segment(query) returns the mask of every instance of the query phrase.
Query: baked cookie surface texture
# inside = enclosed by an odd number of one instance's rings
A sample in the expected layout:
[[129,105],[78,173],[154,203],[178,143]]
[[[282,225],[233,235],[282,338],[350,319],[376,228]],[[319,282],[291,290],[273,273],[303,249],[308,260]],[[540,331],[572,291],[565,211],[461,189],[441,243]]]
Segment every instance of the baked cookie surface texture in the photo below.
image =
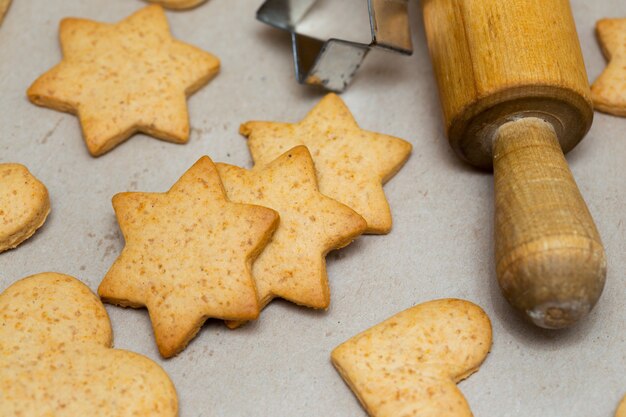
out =
[[0,164],[0,252],[14,248],[34,234],[37,229],[43,225],[50,211],[50,204],[48,192],[45,186],[32,175],[24,165],[10,163]]
[[[228,197],[235,202],[261,205],[276,210],[280,216],[280,223],[270,242],[255,262],[252,270],[262,308],[274,298],[279,297],[304,306],[315,308],[327,308],[330,302],[330,294],[326,269],[325,256],[330,250],[339,248],[348,244],[365,230],[366,224],[362,217],[348,207],[319,193],[312,159],[306,147],[299,146],[288,151],[266,166],[258,166],[249,170],[226,164],[216,164]],[[229,327],[233,327],[238,323],[229,323]]]
[[151,320],[159,350],[164,357],[171,357],[182,351],[209,317],[225,320],[247,321],[258,317],[259,307],[254,283],[251,273],[251,264],[268,242],[278,224],[279,216],[275,211],[264,207],[232,203],[227,199],[215,165],[208,157],[202,157],[165,193],[121,193],[113,196],[113,206],[126,243],[125,247],[106,275],[97,292],[106,302],[131,307],[147,307]]
[[162,368],[144,356],[131,352],[111,348],[113,340],[109,318],[101,302],[84,284],[70,276],[54,273],[43,273],[25,278],[13,284],[0,295],[0,417],[54,416],[59,417],[92,416],[97,417],[173,417],[178,415],[178,402],[174,386]]
[[391,231],[392,223],[390,208],[384,193],[382,185],[392,177],[402,166],[409,156],[412,148],[411,144],[401,139],[360,129],[349,110],[341,99],[336,94],[328,94],[316,105],[302,121],[294,124],[271,122],[246,122],[240,128],[240,132],[248,138],[248,145],[256,165],[265,165],[288,150],[299,145],[307,146],[315,163],[320,192],[350,207],[362,216],[368,224],[366,233],[383,234]]
[[334,365],[370,415],[374,417],[420,417],[425,416],[468,417],[472,415],[469,406],[456,384],[476,371],[488,354],[493,339],[490,320],[481,308],[470,302],[454,299],[443,299],[427,302],[410,308],[363,332],[337,347],[332,353],[331,357]]
[[195,47],[178,41],[172,38],[162,6],[152,5],[144,8],[116,24],[100,23],[85,19],[67,18],[62,20],[60,26],[60,38],[63,54],[62,61],[35,81],[28,90],[28,97],[35,104],[73,113],[79,117],[88,151],[94,156],[102,155],[137,132],[142,132],[170,142],[184,143],[188,141],[190,131],[186,97],[204,85],[218,73],[220,63],[216,57]]
[[609,62],[607,67],[591,86],[591,92],[594,108],[597,110],[619,116],[626,117],[626,19],[601,19],[596,26],[596,31],[603,53]]

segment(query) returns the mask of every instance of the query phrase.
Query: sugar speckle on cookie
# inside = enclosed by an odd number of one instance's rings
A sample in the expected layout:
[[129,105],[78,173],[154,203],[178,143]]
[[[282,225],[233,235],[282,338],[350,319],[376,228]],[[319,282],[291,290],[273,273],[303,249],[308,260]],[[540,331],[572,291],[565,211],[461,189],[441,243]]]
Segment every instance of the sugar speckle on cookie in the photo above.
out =
[[93,156],[101,156],[139,131],[163,140],[176,143],[186,143],[189,138],[189,124],[186,97],[203,86],[218,73],[220,65],[219,60],[211,54],[172,38],[162,6],[152,5],[140,10],[116,24],[106,24],[84,19],[66,18],[60,23],[60,37],[63,53],[62,61],[37,79],[29,88],[27,94],[32,103],[76,114],[80,121],[87,148]]
[[225,320],[245,321],[257,318],[259,311],[256,289],[251,273],[251,265],[269,241],[279,222],[279,215],[269,208],[231,202],[227,198],[216,167],[207,156],[200,158],[166,193],[128,192],[114,195],[113,204],[126,244],[122,252],[107,273],[98,290],[99,295],[107,302],[124,306],[137,307],[146,306],[149,312],[159,350],[164,357],[171,357],[183,350],[209,317]]
[[[262,308],[274,298],[279,297],[307,307],[325,309],[330,304],[330,293],[326,271],[325,255],[330,251],[347,245],[364,231],[367,226],[365,220],[352,209],[320,193],[318,189],[314,164],[308,149],[302,145],[288,151],[267,165],[257,166],[249,170],[226,164],[217,165],[228,196],[234,202],[256,204],[274,209],[280,214],[280,223],[270,242],[253,265],[253,274]],[[238,323],[230,322],[228,327],[235,327]]]
[[384,193],[382,185],[395,175],[409,157],[412,149],[411,144],[404,140],[383,134],[366,131],[360,128],[342,99],[334,94],[328,94],[298,123],[261,122],[255,121],[241,124],[240,133],[248,138],[248,146],[256,165],[265,165],[288,150],[299,145],[307,146],[315,162],[320,192],[350,207],[362,216],[368,224],[366,233],[385,234],[391,230],[392,220],[390,208]]
[[0,294],[0,416],[90,416],[111,417],[134,416],[173,417],[178,416],[178,400],[174,386],[162,368],[146,357],[132,352],[112,349],[113,340],[111,326],[106,310],[99,299],[83,283],[72,277],[56,273],[42,273],[19,280]]
[[455,384],[477,371],[489,352],[492,342],[492,330],[490,320],[482,309],[471,302],[455,299],[442,299],[423,303],[408,309],[357,335],[334,349],[331,356],[332,362],[346,382],[372,417],[412,417],[425,416],[472,417],[469,405]]

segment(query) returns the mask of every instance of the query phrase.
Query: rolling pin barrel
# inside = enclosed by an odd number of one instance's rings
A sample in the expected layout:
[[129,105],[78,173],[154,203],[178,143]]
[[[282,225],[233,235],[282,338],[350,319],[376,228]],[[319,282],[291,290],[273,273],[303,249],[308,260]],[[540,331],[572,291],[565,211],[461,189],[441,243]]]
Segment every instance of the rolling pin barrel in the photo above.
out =
[[446,130],[451,146],[462,159],[478,167],[495,169],[495,220],[496,270],[500,286],[509,302],[539,326],[549,328],[567,327],[583,317],[591,310],[601,294],[606,274],[604,251],[594,223],[563,156],[581,140],[591,126],[593,115],[587,76],[568,0],[423,0],[424,19],[428,44],[439,88]]

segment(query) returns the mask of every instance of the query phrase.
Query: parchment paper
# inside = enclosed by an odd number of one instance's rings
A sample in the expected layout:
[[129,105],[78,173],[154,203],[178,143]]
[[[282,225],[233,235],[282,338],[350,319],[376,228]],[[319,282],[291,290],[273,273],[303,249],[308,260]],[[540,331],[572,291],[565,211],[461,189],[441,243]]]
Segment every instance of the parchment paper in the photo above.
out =
[[[493,255],[493,177],[463,164],[453,153],[444,137],[438,97],[422,29],[422,18],[417,2],[411,2],[415,52],[410,58],[377,51],[371,53],[349,90],[342,96],[363,128],[404,138],[414,143],[414,152],[406,166],[385,188],[394,214],[394,230],[388,236],[366,236],[327,258],[333,303],[327,312],[316,312],[275,300],[257,321],[231,332],[218,321],[209,321],[184,352],[166,362],[158,356],[146,310],[135,310],[106,306],[113,324],[116,347],[140,352],[159,362],[171,376],[179,392],[182,417],[365,416],[365,412],[329,362],[331,348],[359,332],[412,305],[435,298],[458,297],[477,302],[491,317],[494,330],[494,348],[479,372],[460,384],[476,416],[563,416],[574,417],[611,416],[626,388],[626,120],[598,114],[587,138],[567,157],[605,244],[609,271],[605,292],[591,316],[570,331],[540,331],[521,321],[505,302],[496,284]],[[115,23],[146,4],[137,0],[15,0],[0,30],[0,161],[26,164],[51,192],[52,212],[46,224],[35,236],[15,250],[0,254],[0,290],[24,276],[45,271],[58,271],[78,277],[94,290],[124,245],[110,202],[114,193],[131,190],[163,192],[204,153],[216,160],[249,167],[251,163],[245,140],[237,132],[240,123],[252,119],[298,122],[321,96],[321,92],[295,84],[288,37],[253,19],[261,0],[212,0],[192,11],[167,13],[174,36],[220,56],[222,73],[188,101],[193,132],[188,145],[175,145],[139,135],[96,160],[87,154],[76,117],[29,104],[24,92],[35,78],[61,60],[57,23],[68,15]],[[573,7],[590,78],[594,79],[606,65],[592,31],[597,19],[626,15],[626,2],[615,0],[574,0]]]

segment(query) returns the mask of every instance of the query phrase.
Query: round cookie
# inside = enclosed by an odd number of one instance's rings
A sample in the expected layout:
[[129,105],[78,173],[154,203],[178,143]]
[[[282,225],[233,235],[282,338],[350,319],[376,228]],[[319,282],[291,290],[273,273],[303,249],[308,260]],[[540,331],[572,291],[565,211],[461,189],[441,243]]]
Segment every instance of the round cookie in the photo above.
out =
[[103,304],[89,288],[71,276],[50,272],[34,275],[17,281],[0,294],[0,416],[111,417],[176,417],[178,413],[178,401],[175,387],[163,369],[149,358],[133,352],[112,348],[113,338],[110,321]]
[[19,164],[8,163],[0,165],[0,252],[14,248],[33,235],[36,230],[43,225],[50,211],[50,203],[47,188],[31,174],[25,166]]

